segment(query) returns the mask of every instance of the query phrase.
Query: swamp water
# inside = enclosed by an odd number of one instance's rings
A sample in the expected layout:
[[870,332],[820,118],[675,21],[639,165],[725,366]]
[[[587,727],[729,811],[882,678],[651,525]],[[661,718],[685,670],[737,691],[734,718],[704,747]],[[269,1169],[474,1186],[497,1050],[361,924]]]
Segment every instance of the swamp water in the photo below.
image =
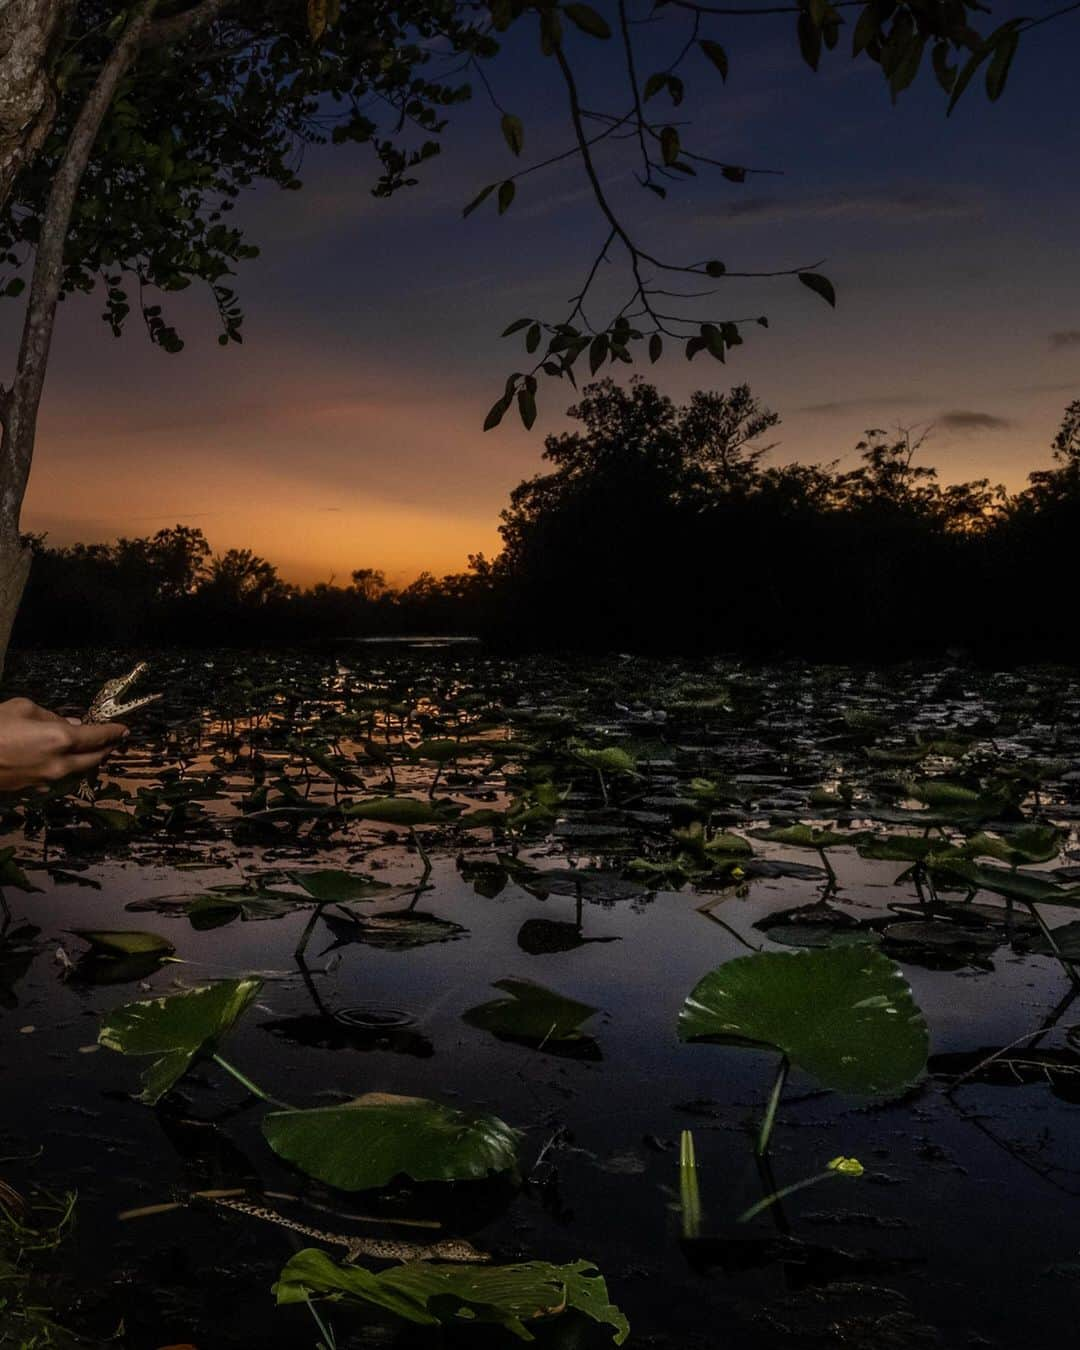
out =
[[[1080,679],[1067,672],[876,671],[677,662],[501,660],[475,650],[353,650],[344,655],[172,654],[155,659],[144,684],[164,691],[88,801],[71,796],[9,807],[4,816],[6,922],[0,952],[3,1094],[0,1178],[37,1203],[77,1191],[74,1231],[33,1263],[59,1320],[130,1350],[515,1344],[511,1331],[464,1320],[460,1302],[430,1305],[447,1328],[418,1326],[363,1302],[316,1302],[321,1329],[303,1302],[277,1307],[270,1289],[294,1253],[314,1247],[343,1262],[346,1248],[195,1196],[229,1191],[323,1234],[421,1243],[462,1237],[504,1264],[595,1262],[636,1346],[1014,1347],[1075,1334],[1080,1304],[1080,1014],[1070,956],[1080,959]],[[458,1160],[473,1180],[395,1180],[364,1191],[326,1184],[341,1160],[267,1143],[267,1107],[209,1055],[215,1049],[270,1097],[297,1107],[330,1107],[372,1091],[426,1099],[519,1129],[517,1171]],[[135,1100],[148,1061],[98,1045],[99,1028],[120,1006],[250,975],[262,982],[232,1029],[198,1055],[154,1107]],[[818,992],[785,1007],[788,968],[746,967],[758,1017],[775,1014],[766,1046],[680,1039],[680,1009],[704,976],[755,951],[826,964]],[[898,965],[929,1028],[929,1064],[910,1087],[889,1057],[920,1046],[896,1046],[858,1018],[896,1009],[893,990],[847,1006],[851,954],[859,967]],[[51,706],[83,707],[101,680],[125,668],[126,654],[23,656],[8,682]],[[563,1348],[610,1344],[619,1324],[556,1306],[523,1308],[518,1331]],[[766,1158],[754,1150],[782,1050],[792,1059]],[[0,1345],[69,1344],[30,1339],[16,1307],[0,1316]],[[814,1176],[820,1179],[738,1221],[762,1199]],[[861,1176],[826,1167],[839,1156],[860,1161]],[[859,1095],[822,1086],[863,1078]]]

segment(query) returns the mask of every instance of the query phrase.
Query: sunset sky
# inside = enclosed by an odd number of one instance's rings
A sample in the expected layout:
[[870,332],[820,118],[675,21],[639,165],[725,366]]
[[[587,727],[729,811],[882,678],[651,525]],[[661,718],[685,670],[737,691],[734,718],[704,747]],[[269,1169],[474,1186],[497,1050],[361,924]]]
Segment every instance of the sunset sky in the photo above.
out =
[[[173,308],[188,345],[178,357],[151,348],[136,325],[118,342],[97,319],[101,301],[79,298],[63,307],[23,526],[60,543],[146,533],[179,522],[202,526],[215,550],[250,545],[294,581],[346,580],[353,567],[382,566],[394,580],[464,568],[467,553],[497,549],[497,516],[512,485],[540,469],[543,435],[563,428],[571,390],[553,381],[541,387],[541,416],[530,434],[512,418],[485,436],[480,423],[522,350],[499,332],[522,314],[559,318],[605,233],[575,160],[524,180],[509,214],[498,220],[490,202],[465,221],[460,209],[483,185],[517,168],[498,135],[497,116],[478,93],[472,107],[454,112],[443,156],[424,168],[422,185],[387,202],[370,197],[370,158],[354,148],[308,154],[304,193],[254,192],[241,212],[264,253],[238,277],[247,315],[244,347],[218,348],[210,304],[189,292]],[[1073,68],[1080,13],[1034,31],[1023,45],[1004,99],[992,106],[974,85],[952,118],[928,75],[893,108],[877,67],[847,58],[848,35],[816,77],[800,63],[790,19],[726,19],[707,31],[728,47],[732,73],[726,87],[701,58],[688,68],[696,149],[725,159],[785,170],[738,185],[701,178],[660,202],[625,181],[628,149],[603,160],[605,180],[644,240],[682,258],[721,257],[732,271],[824,263],[841,299],[835,313],[793,280],[730,281],[724,314],[769,314],[770,330],[754,328],[726,366],[673,353],[649,375],[674,396],[744,380],[783,417],[776,458],[854,462],[853,446],[864,427],[935,423],[927,454],[947,479],[982,475],[1016,488],[1047,453],[1065,403],[1080,395],[1080,204],[1074,168],[1080,118]],[[570,145],[555,69],[514,45],[490,70],[496,93],[525,122],[527,160]],[[621,92],[594,66],[591,105],[623,110]],[[583,39],[573,51],[580,66],[600,45]]]

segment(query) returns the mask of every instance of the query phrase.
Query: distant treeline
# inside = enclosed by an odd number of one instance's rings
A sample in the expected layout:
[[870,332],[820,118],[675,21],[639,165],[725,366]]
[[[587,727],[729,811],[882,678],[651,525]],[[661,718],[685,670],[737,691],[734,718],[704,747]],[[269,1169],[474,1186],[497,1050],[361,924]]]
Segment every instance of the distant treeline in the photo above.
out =
[[588,386],[570,414],[581,428],[546,439],[548,471],[518,485],[502,515],[503,550],[497,558],[471,557],[468,572],[436,578],[427,573],[398,591],[374,568],[357,569],[346,586],[326,583],[303,591],[282,581],[271,563],[244,549],[213,556],[201,531],[180,525],[149,537],[51,549],[43,536],[32,540],[37,555],[15,635],[23,646],[299,643],[414,632],[471,633],[514,647],[723,652],[852,660],[936,654],[953,647],[993,660],[1073,659],[1080,655],[1077,552],[1080,545],[1080,400],[1069,405],[1053,447],[1052,467],[1031,474],[1026,490],[1011,496],[985,479],[946,486],[921,458],[922,439],[874,430],[859,444],[859,467],[767,463],[767,435],[779,421],[742,384],[726,394],[699,392],[681,407],[638,378],[625,388],[606,380]]

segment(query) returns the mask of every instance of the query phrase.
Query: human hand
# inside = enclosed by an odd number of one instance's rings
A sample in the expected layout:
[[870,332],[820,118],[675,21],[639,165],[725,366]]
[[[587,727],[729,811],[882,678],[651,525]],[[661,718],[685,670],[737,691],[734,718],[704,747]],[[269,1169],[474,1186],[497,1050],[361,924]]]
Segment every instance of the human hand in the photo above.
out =
[[86,725],[70,721],[23,698],[16,698],[0,703],[0,791],[9,792],[32,788],[46,788],[71,775],[91,773],[128,734],[127,728],[118,722]]

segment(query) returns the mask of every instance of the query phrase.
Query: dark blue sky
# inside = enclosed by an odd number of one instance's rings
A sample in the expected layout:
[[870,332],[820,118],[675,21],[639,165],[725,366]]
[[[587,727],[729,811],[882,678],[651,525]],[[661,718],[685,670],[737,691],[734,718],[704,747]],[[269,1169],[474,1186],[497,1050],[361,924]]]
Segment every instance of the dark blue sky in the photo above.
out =
[[[519,168],[499,136],[497,117],[478,88],[472,105],[454,112],[443,155],[424,168],[422,185],[387,202],[370,197],[370,159],[357,148],[309,153],[303,194],[254,193],[241,210],[264,254],[239,277],[247,314],[244,348],[219,349],[209,307],[186,295],[178,309],[189,345],[177,358],[150,349],[136,331],[117,343],[97,321],[94,300],[70,301],[62,315],[25,524],[61,541],[140,533],[180,520],[202,525],[216,549],[247,543],[305,582],[380,564],[399,577],[463,567],[467,552],[496,547],[497,514],[513,484],[539,468],[543,433],[561,428],[571,390],[560,384],[542,385],[540,418],[530,434],[513,422],[484,436],[479,427],[507,372],[521,365],[519,340],[498,338],[508,321],[527,314],[559,319],[605,233],[577,161],[523,179],[511,211],[498,220],[491,200],[466,221],[460,209],[481,186]],[[1074,70],[1080,12],[1033,31],[1022,46],[1003,100],[991,106],[977,83],[947,121],[944,96],[927,73],[892,107],[878,67],[849,59],[849,32],[815,76],[799,60],[792,17],[715,19],[703,31],[726,46],[732,67],[727,86],[699,55],[687,67],[686,141],[703,154],[785,171],[737,185],[704,175],[659,202],[630,180],[631,146],[601,156],[603,182],[643,243],[674,258],[720,257],[732,271],[824,263],[840,297],[835,313],[793,279],[726,281],[719,316],[768,313],[770,330],[753,328],[725,366],[672,353],[650,375],[674,396],[744,380],[783,417],[776,458],[855,460],[852,447],[865,427],[934,423],[926,453],[947,479],[985,475],[1018,487],[1031,467],[1044,462],[1064,404],[1080,394],[1080,196],[1075,173],[1080,125]],[[489,71],[497,97],[526,124],[526,161],[570,146],[571,136],[556,68],[533,53],[533,32],[515,38]],[[587,105],[622,112],[626,100],[605,45],[583,38],[571,43]],[[642,74],[666,62],[670,22],[637,29]],[[622,301],[626,274],[610,266],[602,295]],[[995,8],[993,20],[1051,9],[1038,0],[1028,8]]]

